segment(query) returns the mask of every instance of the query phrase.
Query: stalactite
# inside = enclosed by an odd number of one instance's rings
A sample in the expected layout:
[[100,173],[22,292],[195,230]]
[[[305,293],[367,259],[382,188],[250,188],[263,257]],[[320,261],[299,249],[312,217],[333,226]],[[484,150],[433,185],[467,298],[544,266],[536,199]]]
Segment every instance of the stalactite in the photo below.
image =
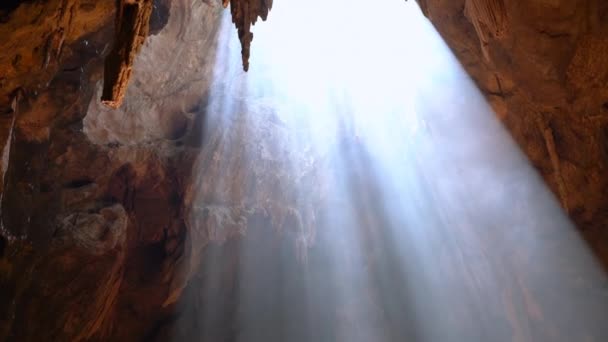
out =
[[114,45],[112,50],[106,59],[104,74],[104,86],[101,100],[106,105],[112,108],[118,108],[122,103],[132,71],[133,63],[148,34],[150,17],[153,7],[153,0],[119,0],[116,17],[116,24]]
[[[105,62],[103,95],[101,99],[104,104],[112,108],[118,108],[122,103],[132,71],[134,61],[149,32],[149,22],[153,7],[153,0],[117,0],[117,6],[115,40],[113,48]],[[232,21],[237,29],[242,48],[241,52],[244,70],[248,72],[249,66],[250,48],[253,37],[250,27],[257,22],[258,17],[265,21],[272,6],[274,0],[222,0],[225,9],[229,4],[231,8]]]
[[223,0],[223,5],[226,9],[229,3],[231,8],[232,21],[235,25],[237,29],[242,48],[243,70],[248,71],[249,67],[250,48],[253,38],[253,34],[250,27],[256,23],[258,17],[265,21],[271,8],[272,8],[273,0]]

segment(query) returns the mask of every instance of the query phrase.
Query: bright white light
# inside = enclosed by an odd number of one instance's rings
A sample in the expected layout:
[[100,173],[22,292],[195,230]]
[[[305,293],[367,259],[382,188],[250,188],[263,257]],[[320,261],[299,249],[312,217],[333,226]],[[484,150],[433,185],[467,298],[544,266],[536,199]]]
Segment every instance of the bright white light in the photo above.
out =
[[[606,279],[546,188],[496,119],[481,95],[414,3],[395,0],[369,1],[355,0],[307,1],[277,1],[268,21],[255,26],[249,74],[240,71],[240,46],[227,16],[221,31],[215,90],[208,109],[209,143],[204,154],[216,156],[202,163],[200,207],[214,212],[217,231],[237,225],[248,237],[240,244],[239,287],[233,295],[239,300],[233,320],[239,341],[285,340],[398,341],[407,340],[455,341],[538,340],[557,332],[567,340],[580,340],[582,332],[604,332],[588,315],[607,312],[606,298],[590,303],[586,294],[606,286]],[[263,230],[278,229],[286,239],[277,241]],[[266,228],[263,217],[270,217],[279,227]],[[297,253],[298,263],[288,261]],[[214,310],[207,309],[207,320]]]

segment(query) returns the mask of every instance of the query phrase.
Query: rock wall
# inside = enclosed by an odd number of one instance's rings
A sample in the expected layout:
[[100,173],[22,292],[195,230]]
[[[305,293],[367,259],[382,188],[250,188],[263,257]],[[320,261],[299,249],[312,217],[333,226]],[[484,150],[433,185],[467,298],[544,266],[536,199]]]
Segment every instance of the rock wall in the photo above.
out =
[[[0,258],[0,340],[38,341],[42,338],[52,340],[135,340],[147,335],[170,309],[164,308],[173,288],[183,288],[188,279],[177,277],[184,262],[186,233],[184,196],[199,149],[181,142],[203,111],[200,105],[209,82],[213,57],[222,4],[176,0],[163,13],[162,2],[157,2],[150,23],[152,35],[135,64],[136,75],[128,92],[134,94],[121,110],[111,112],[99,105],[104,59],[111,44],[114,5],[70,1],[24,4],[9,13],[8,23],[0,26],[8,40],[0,43],[3,51],[14,51],[18,62],[2,61],[0,75],[7,75],[0,95],[4,96],[2,118],[3,147],[2,232]],[[35,38],[46,31],[68,32],[60,54],[52,51],[47,65],[38,49],[49,40]],[[70,29],[54,27],[67,5],[72,17]],[[183,92],[179,105],[167,99],[176,92]],[[180,45],[168,52],[169,41]],[[33,12],[39,13],[39,19],[31,21]],[[31,45],[22,43],[32,36]],[[193,44],[182,44],[183,40],[191,40]]]
[[606,259],[605,227],[608,223],[608,178],[605,173],[608,163],[607,125],[608,121],[608,76],[608,3],[600,0],[544,0],[522,1],[487,0],[419,0],[421,7],[491,103],[497,114],[534,165],[543,176],[566,210],[598,252]]
[[[269,166],[274,162],[266,149],[257,151],[256,158],[264,158],[249,169],[239,151],[255,149],[241,134],[251,128],[243,122],[225,127],[202,127],[207,117],[217,59],[218,28],[226,23],[221,2],[180,0],[169,1],[154,1],[149,27],[150,35],[133,61],[131,78],[121,108],[112,110],[101,104],[104,70],[114,35],[114,4],[99,5],[82,1],[31,2],[11,9],[0,29],[11,39],[1,42],[2,58],[2,106],[3,140],[0,257],[0,340],[37,341],[41,338],[56,341],[161,339],[177,334],[172,327],[182,311],[192,310],[209,300],[217,300],[219,311],[235,294],[222,288],[219,293],[201,293],[201,279],[208,271],[213,250],[223,255],[228,277],[234,277],[232,264],[240,251],[236,247],[249,226],[268,227],[257,236],[258,245],[273,237],[286,246],[295,266],[304,252],[307,230],[282,236],[277,233],[286,221],[302,220],[297,203],[305,200],[288,197],[291,192],[268,192],[280,184],[294,184],[285,178],[307,175],[276,173]],[[30,45],[22,42],[50,31],[69,31],[59,52],[51,51],[48,65],[37,46],[48,41],[32,39]],[[242,170],[221,195],[214,190],[214,180],[222,178],[226,163]],[[66,9],[73,16],[66,29],[48,18],[59,18]],[[240,145],[226,150],[220,142],[225,135],[234,136]],[[221,335],[233,331],[229,320],[210,333]],[[243,183],[255,178],[260,179],[260,189],[245,189]],[[38,21],[30,21],[33,11],[50,22]],[[187,329],[191,337],[198,329]]]

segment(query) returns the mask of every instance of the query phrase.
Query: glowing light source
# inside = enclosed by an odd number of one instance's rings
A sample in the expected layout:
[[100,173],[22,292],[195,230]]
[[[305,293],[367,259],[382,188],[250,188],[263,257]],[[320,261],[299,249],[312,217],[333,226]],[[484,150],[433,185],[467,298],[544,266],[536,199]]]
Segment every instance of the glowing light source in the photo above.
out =
[[[219,276],[227,261],[216,257],[207,259],[207,269],[216,270],[207,277],[208,298],[221,295],[234,298],[234,310],[224,322],[242,341],[293,340],[391,341],[402,340],[536,340],[557,333],[576,341],[586,331],[604,332],[595,319],[580,319],[588,312],[607,312],[606,299],[592,303],[583,300],[586,291],[607,286],[604,276],[551,195],[493,115],[492,111],[435,31],[412,2],[344,0],[326,1],[280,1],[275,3],[271,20],[255,27],[256,36],[249,74],[240,72],[239,45],[226,17],[221,31],[216,83],[208,110],[209,144],[200,171],[199,206],[208,214],[202,230],[225,233],[220,242],[243,235],[236,251],[237,285]],[[210,303],[203,318],[206,334],[219,314]],[[232,288],[227,295],[216,288]],[[583,276],[586,286],[576,281]]]

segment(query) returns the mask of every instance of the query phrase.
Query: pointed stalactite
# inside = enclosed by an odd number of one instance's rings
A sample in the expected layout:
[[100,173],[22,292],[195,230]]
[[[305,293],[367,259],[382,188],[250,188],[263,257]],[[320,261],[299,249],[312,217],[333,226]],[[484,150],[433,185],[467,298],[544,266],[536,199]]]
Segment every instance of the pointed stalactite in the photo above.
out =
[[117,7],[115,35],[114,45],[110,53],[106,58],[104,73],[104,84],[102,98],[102,103],[112,108],[119,108],[126,92],[128,83],[132,73],[133,63],[148,34],[149,28],[149,22],[153,7],[153,0],[117,0]]
[[273,1],[271,0],[223,0],[223,5],[225,8],[230,4],[231,9],[232,21],[235,25],[237,29],[242,48],[241,54],[242,52],[243,69],[248,72],[249,66],[250,49],[253,38],[253,34],[251,31],[251,26],[257,22],[257,18],[260,17],[264,22],[267,18],[268,14],[272,7]]

